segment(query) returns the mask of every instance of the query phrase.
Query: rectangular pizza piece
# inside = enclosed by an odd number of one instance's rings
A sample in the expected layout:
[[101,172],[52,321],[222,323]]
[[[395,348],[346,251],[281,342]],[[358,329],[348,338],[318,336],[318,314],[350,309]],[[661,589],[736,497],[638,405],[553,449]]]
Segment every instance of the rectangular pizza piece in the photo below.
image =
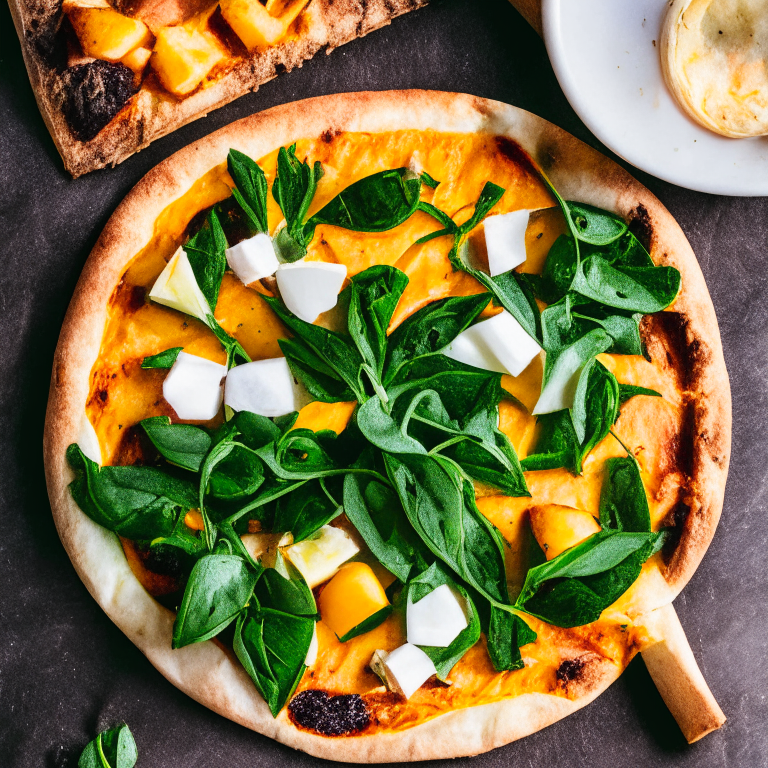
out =
[[75,177],[105,166],[113,166],[167,133],[252,90],[281,73],[297,67],[323,49],[327,52],[389,23],[392,18],[425,5],[430,0],[9,0],[31,83],[42,114],[67,170]]

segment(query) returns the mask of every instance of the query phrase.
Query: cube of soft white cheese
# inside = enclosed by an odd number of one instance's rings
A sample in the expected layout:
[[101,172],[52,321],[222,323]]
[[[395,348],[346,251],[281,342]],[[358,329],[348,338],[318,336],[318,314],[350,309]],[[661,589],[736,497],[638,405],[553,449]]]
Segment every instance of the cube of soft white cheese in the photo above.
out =
[[529,336],[517,320],[508,311],[504,311],[486,320],[474,324],[460,334],[446,347],[442,350],[445,355],[453,359],[475,367],[516,376],[520,374],[540,352],[541,348],[536,340]]
[[489,268],[489,272],[492,277],[505,273],[526,261],[525,235],[529,220],[529,210],[518,210],[509,213],[490,216],[484,220],[484,228]]
[[406,616],[408,642],[414,645],[441,647],[448,647],[453,641],[468,625],[464,609],[458,597],[448,585],[443,584],[415,603],[408,601]]
[[173,408],[180,419],[187,420],[209,420],[215,417],[221,406],[223,398],[222,381],[227,374],[227,367],[204,358],[181,351],[163,383],[163,396]]
[[260,233],[255,236],[242,241],[225,251],[228,264],[237,277],[246,285],[274,274],[279,266],[271,238],[266,234]]
[[83,454],[92,461],[101,466],[102,458],[100,443],[95,430],[86,413],[82,413],[80,427],[77,440],[78,445]]
[[168,263],[155,282],[149,294],[149,298],[156,302],[197,318],[203,322],[207,322],[207,316],[213,313],[199,287],[187,255],[181,246]]
[[431,659],[418,647],[410,643],[406,643],[388,654],[377,650],[371,665],[375,672],[385,679],[387,685],[390,689],[402,694],[408,700],[431,676],[436,674],[436,669]]
[[236,411],[248,411],[267,417],[277,417],[299,410],[304,404],[305,394],[302,388],[296,383],[285,358],[281,357],[247,363],[232,368],[227,376],[225,387],[225,404]]
[[324,525],[311,537],[287,547],[282,551],[300,572],[311,589],[333,577],[341,566],[359,552],[359,547],[343,529],[328,525]]
[[316,623],[313,629],[313,636],[304,662],[305,666],[310,667],[314,666],[317,660],[319,646]]
[[289,310],[295,315],[306,322],[313,323],[320,314],[329,310],[336,306],[338,296],[347,274],[346,265],[301,260],[290,264],[281,264],[275,274],[281,297]]
[[550,413],[573,407],[576,392],[584,361],[580,356],[572,350],[567,350],[558,357],[557,364],[557,375],[551,377],[543,388],[532,413],[536,415]]

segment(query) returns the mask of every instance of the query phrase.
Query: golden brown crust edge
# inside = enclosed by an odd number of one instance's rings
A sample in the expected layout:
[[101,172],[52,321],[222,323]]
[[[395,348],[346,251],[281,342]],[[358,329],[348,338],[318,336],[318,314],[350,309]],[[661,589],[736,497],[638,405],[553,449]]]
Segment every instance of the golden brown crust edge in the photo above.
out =
[[[31,39],[32,16],[25,0],[9,0],[25,63],[40,111],[68,172],[77,177],[96,169],[116,165],[156,140],[249,92],[275,77],[282,71],[291,71],[323,50],[329,54],[337,47],[389,24],[393,18],[426,5],[428,0],[312,0],[300,18],[302,32],[299,37],[242,59],[220,78],[180,100],[167,93],[142,88],[98,135],[88,142],[79,141],[72,133],[61,111],[61,77],[44,62]],[[56,2],[42,0],[40,5],[55,8]]]
[[630,216],[644,210],[655,261],[678,266],[684,274],[683,289],[676,303],[692,362],[688,390],[702,394],[694,412],[694,481],[691,510],[666,575],[670,588],[665,603],[684,586],[703,556],[716,527],[722,505],[730,443],[730,393],[715,315],[700,269],[682,231],[657,199],[616,164],[551,124],[514,107],[466,95],[423,91],[340,94],[278,107],[237,122],[180,151],[148,173],[115,211],[89,257],[69,308],[55,357],[44,442],[46,474],[55,521],[63,543],[84,583],[112,619],[172,683],[211,709],[288,745],[334,760],[377,762],[455,757],[484,751],[537,731],[595,699],[621,672],[610,663],[596,665],[573,701],[543,694],[529,694],[510,700],[459,710],[397,734],[330,739],[295,729],[284,712],[274,721],[241,667],[211,641],[172,652],[170,645],[173,616],[142,589],[131,572],[116,538],[92,522],[76,507],[66,488],[72,476],[63,456],[68,444],[76,440],[89,388],[89,373],[98,353],[106,317],[106,304],[129,259],[150,239],[157,214],[207,171],[222,162],[231,146],[258,158],[278,146],[328,130],[375,131],[408,128],[503,133],[519,142],[544,169],[565,197],[589,202]]

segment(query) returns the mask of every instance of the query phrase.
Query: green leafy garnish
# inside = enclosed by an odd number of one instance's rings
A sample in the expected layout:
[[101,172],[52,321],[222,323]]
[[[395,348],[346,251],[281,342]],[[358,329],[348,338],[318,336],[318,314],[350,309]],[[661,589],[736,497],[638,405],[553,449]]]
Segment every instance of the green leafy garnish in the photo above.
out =
[[141,366],[144,369],[171,369],[179,354],[183,349],[183,347],[174,347],[166,350],[155,355],[144,357]]
[[78,768],[134,768],[138,758],[138,753],[135,741],[129,728],[126,724],[122,724],[99,733],[97,737],[86,746],[78,761]]
[[268,233],[267,206],[268,185],[264,172],[251,158],[235,149],[230,149],[227,159],[228,170],[235,184],[232,193],[246,217],[252,230],[258,233]]

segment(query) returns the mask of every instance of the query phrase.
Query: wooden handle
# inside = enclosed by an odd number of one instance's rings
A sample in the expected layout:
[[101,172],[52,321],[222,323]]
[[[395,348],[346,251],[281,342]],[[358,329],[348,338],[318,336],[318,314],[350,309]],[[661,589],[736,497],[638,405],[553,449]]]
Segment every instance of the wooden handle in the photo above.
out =
[[694,742],[722,726],[726,719],[710,690],[698,666],[673,606],[669,604],[650,613],[646,618],[645,625],[651,635],[658,640],[642,650],[642,656],[648,670],[658,690],[689,744]]
[[543,33],[541,10],[541,0],[510,0],[511,3],[526,20],[537,32],[541,37]]

